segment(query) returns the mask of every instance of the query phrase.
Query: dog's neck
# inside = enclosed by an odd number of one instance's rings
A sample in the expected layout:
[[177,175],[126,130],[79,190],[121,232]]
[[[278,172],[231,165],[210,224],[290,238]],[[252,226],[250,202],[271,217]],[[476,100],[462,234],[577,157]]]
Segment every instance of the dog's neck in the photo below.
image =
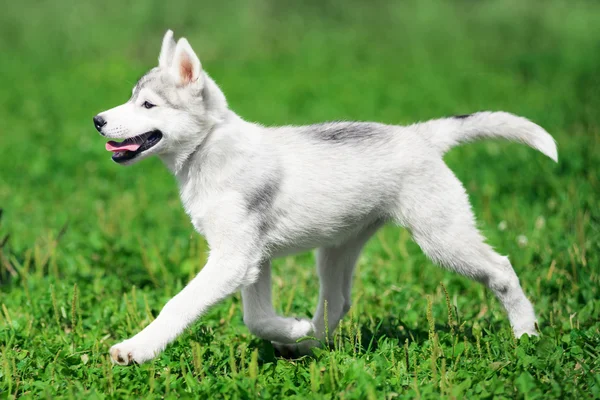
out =
[[179,175],[184,171],[186,166],[204,144],[214,131],[236,119],[240,119],[228,107],[224,94],[213,80],[204,72],[202,78],[204,85],[200,93],[205,110],[202,114],[202,120],[198,122],[198,131],[195,136],[198,140],[187,143],[178,143],[178,148],[176,152],[171,152],[161,155],[160,157],[169,170],[179,179]]
[[229,109],[227,113],[218,124],[213,125],[202,141],[187,151],[179,153],[177,157],[161,157],[163,161],[176,178],[181,189],[191,184],[195,186],[207,184],[209,180],[218,180],[220,176],[227,173],[230,164],[237,164],[237,159],[245,159],[249,157],[248,153],[255,151],[256,147],[250,144],[255,136],[251,132],[255,129],[255,125],[245,121]]

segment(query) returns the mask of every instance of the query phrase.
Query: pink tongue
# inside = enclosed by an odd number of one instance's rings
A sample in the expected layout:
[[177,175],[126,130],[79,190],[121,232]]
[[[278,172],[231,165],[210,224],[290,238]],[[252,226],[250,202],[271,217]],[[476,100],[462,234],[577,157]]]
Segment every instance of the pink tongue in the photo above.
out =
[[142,145],[133,143],[124,144],[112,141],[109,141],[106,145],[105,147],[107,151],[115,152],[126,151],[124,150],[131,151],[136,151]]

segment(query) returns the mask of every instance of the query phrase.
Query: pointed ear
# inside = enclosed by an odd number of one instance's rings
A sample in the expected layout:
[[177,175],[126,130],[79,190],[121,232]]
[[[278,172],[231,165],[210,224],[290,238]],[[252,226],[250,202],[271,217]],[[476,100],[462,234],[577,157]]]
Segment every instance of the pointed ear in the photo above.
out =
[[172,30],[168,30],[165,34],[162,43],[162,45],[159,57],[159,68],[167,68],[170,64],[174,54],[176,44],[173,38],[173,34]]
[[200,61],[188,42],[185,38],[181,38],[177,43],[171,65],[171,72],[179,84],[184,85],[196,82],[199,78],[202,69]]

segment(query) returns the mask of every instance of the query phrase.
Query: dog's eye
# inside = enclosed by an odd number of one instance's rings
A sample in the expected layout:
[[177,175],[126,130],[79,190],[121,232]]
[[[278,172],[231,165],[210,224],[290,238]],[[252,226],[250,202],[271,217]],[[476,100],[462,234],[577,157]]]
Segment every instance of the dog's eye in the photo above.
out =
[[151,109],[151,108],[155,107],[155,105],[147,101],[145,101],[142,105],[143,107],[147,109]]

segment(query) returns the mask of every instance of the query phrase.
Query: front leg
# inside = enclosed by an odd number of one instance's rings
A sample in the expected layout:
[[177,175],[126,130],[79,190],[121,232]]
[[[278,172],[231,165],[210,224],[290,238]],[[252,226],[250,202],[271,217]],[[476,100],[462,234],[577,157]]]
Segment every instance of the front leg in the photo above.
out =
[[113,346],[110,350],[111,359],[117,364],[126,365],[133,363],[142,363],[155,357],[186,328],[206,312],[208,308],[229,296],[244,286],[255,282],[258,272],[260,258],[255,251],[250,252],[242,250],[244,246],[235,245],[227,246],[222,246],[212,251],[207,263],[194,279],[179,293],[166,304],[156,319],[135,336],[118,344]]

